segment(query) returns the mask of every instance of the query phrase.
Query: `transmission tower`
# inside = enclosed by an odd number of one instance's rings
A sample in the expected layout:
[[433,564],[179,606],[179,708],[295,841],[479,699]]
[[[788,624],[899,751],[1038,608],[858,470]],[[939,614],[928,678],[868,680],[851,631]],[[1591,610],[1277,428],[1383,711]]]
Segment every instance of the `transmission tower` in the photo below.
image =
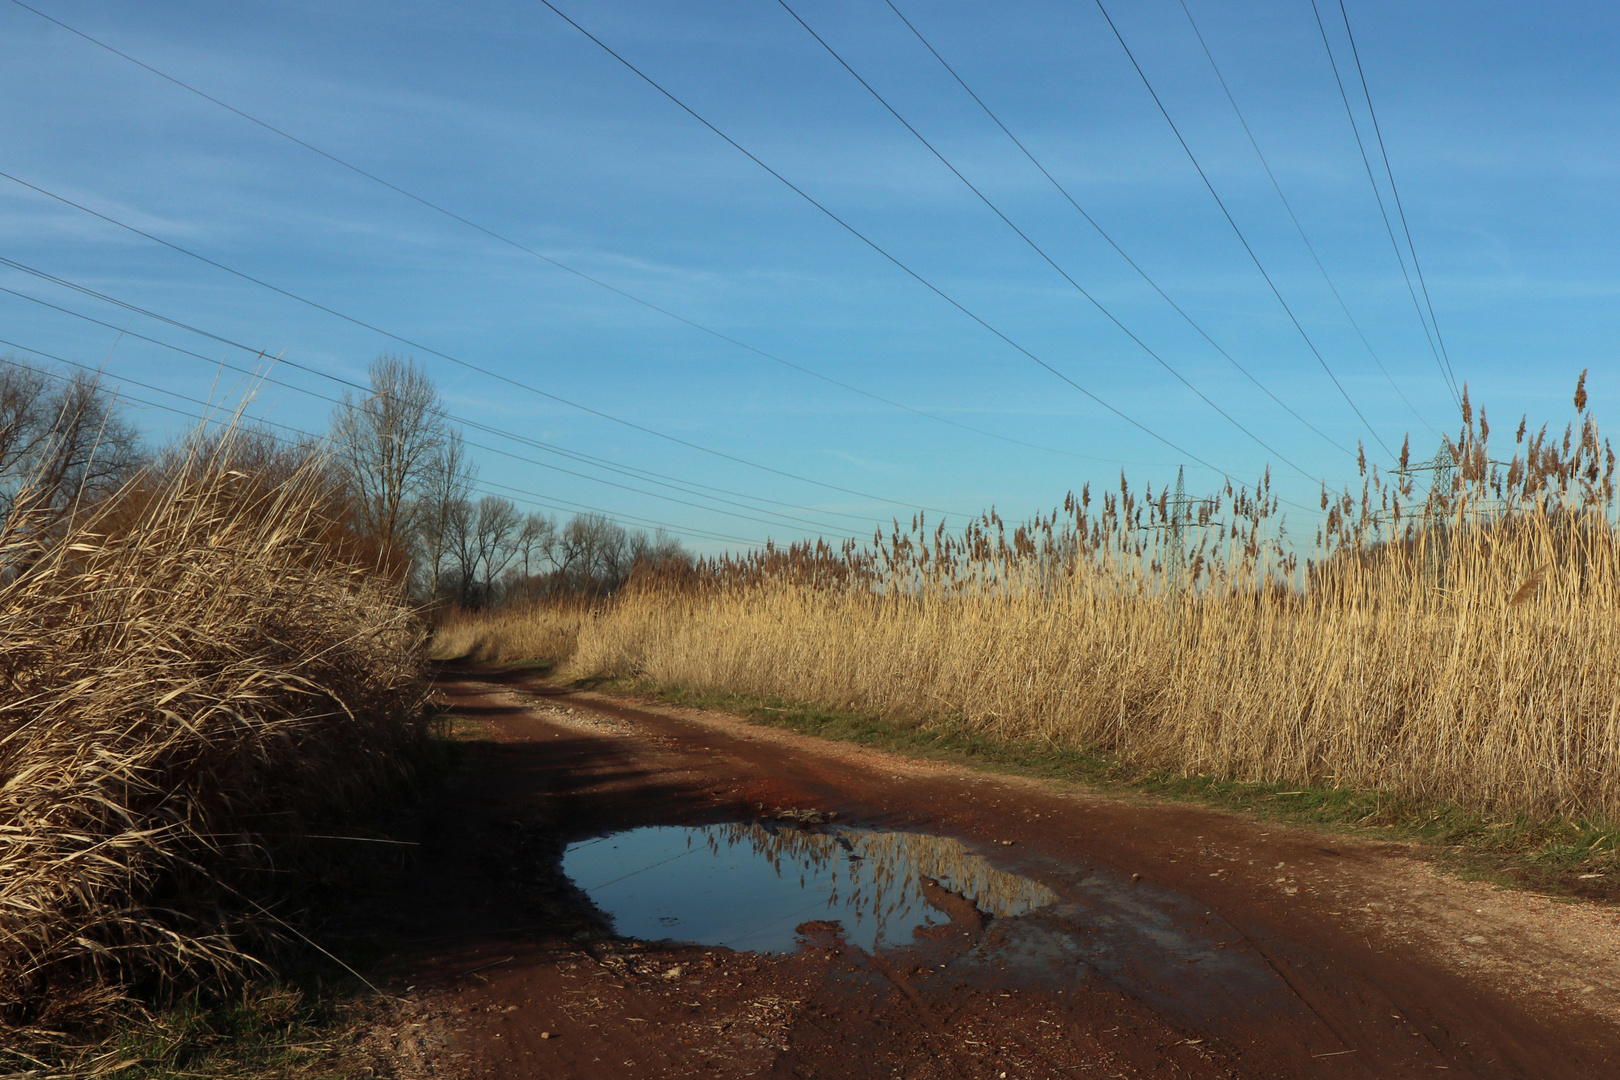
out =
[[[1422,540],[1427,575],[1434,579],[1439,589],[1445,589],[1447,575],[1449,520],[1448,510],[1458,464],[1455,451],[1449,439],[1442,438],[1441,446],[1432,458],[1395,471],[1405,476],[1417,472],[1432,472],[1429,496],[1425,503],[1423,514]],[[1399,522],[1396,521],[1396,535],[1399,535]]]

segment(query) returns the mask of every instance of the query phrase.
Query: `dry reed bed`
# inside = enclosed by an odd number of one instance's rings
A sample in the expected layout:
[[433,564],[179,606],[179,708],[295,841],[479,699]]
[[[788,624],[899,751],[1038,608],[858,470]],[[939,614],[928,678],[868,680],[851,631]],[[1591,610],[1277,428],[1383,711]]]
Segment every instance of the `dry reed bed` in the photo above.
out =
[[1609,820],[1620,818],[1620,545],[1612,520],[1614,455],[1589,419],[1558,442],[1519,432],[1520,453],[1506,470],[1489,464],[1484,415],[1451,446],[1457,469],[1422,500],[1406,477],[1369,476],[1361,495],[1326,496],[1317,559],[1302,567],[1276,538],[1276,504],[1264,480],[1254,492],[1229,491],[1190,512],[1180,546],[1167,541],[1175,502],[1122,490],[1094,511],[1088,494],[1008,538],[991,516],[954,538],[915,527],[858,552],[803,548],[714,562],[686,576],[648,576],[595,610],[547,607],[451,618],[438,632],[439,654],[566,658],[571,674],[627,676],[664,685],[808,701],[924,725],[960,725],[1001,739],[1029,739],[1111,752],[1132,763],[1236,779],[1341,785],[1424,797],[1494,812]]
[[191,455],[70,523],[47,524],[17,509],[0,531],[0,1016],[17,1033],[92,1016],[139,980],[216,978],[249,965],[242,946],[269,915],[243,892],[278,840],[396,780],[422,722],[419,635],[399,594],[334,549],[330,491],[319,460],[308,458],[271,483],[233,468],[230,439],[193,446]]

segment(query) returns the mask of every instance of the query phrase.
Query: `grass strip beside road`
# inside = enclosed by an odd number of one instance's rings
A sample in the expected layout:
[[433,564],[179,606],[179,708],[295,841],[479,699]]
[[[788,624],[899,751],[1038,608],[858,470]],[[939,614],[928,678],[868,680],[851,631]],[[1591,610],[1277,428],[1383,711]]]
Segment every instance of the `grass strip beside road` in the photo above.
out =
[[997,740],[958,725],[911,725],[860,712],[795,701],[618,679],[578,681],[569,685],[625,697],[649,697],[665,703],[726,713],[753,723],[997,773],[1076,782],[1100,792],[1166,798],[1354,837],[1409,843],[1414,854],[1462,878],[1533,890],[1557,897],[1620,901],[1620,823],[1489,816],[1444,802],[1324,784],[1288,784],[1238,781],[1131,766],[1112,756],[1055,744],[1023,740]]
[[215,1080],[340,1080],[374,1075],[374,1061],[358,1041],[370,1018],[384,1007],[364,997],[358,984],[300,987],[293,981],[268,978],[246,985],[224,1000],[204,1001],[201,993],[127,1017],[100,1039],[80,1046],[61,1045],[33,1047],[36,1056],[19,1047],[0,1053],[0,1076],[61,1080],[112,1076],[120,1080],[170,1080],[177,1077],[205,1077]]
[[58,1032],[13,1032],[13,1045],[0,1047],[0,1080],[88,1080],[105,1077],[120,1080],[172,1080],[189,1077],[217,1080],[361,1080],[378,1075],[389,1055],[384,1045],[370,1045],[367,1036],[379,1025],[388,1025],[396,1003],[368,992],[361,982],[329,965],[318,971],[312,958],[293,975],[265,975],[220,994],[198,988],[181,996],[138,1001],[114,1023],[74,1038]]

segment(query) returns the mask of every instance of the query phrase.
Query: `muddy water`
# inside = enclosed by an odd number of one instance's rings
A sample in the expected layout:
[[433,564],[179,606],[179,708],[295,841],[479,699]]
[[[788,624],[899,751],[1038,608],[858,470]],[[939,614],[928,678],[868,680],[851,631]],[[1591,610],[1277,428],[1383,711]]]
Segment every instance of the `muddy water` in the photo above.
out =
[[1056,902],[1058,895],[1039,883],[999,870],[952,838],[915,834],[838,829],[814,832],[747,823],[698,827],[646,827],[571,845],[563,859],[563,869],[610,918],[621,936],[722,946],[756,952],[788,952],[801,940],[797,928],[808,922],[837,923],[847,941],[869,951],[909,945],[919,931],[952,921],[931,897],[954,893],[985,914],[1000,917],[1021,916]]
[[1053,863],[1041,871],[1057,888],[996,868],[955,839],[934,835],[849,829],[805,830],[754,823],[700,827],[644,827],[574,844],[564,854],[563,869],[625,937],[709,945],[762,953],[792,953],[811,931],[837,929],[846,941],[870,952],[906,948],[929,938],[928,930],[967,919],[970,934],[941,959],[956,971],[1002,972],[1016,984],[1054,988],[1078,985],[1111,985],[1186,1022],[1259,1014],[1283,1015],[1300,1010],[1300,1002],[1266,962],[1229,923],[1203,904],[1178,891],[1131,880],[1102,868]]

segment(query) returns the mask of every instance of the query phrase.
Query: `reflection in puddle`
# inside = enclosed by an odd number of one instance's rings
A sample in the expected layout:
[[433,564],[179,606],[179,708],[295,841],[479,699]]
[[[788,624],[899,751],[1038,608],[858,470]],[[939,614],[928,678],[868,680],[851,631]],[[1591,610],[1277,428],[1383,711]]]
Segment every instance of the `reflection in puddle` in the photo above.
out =
[[933,879],[948,893],[959,893],[984,913],[995,916],[1019,916],[1057,900],[1056,894],[1036,882],[997,870],[952,838],[841,829],[817,832],[734,824],[699,827],[647,827],[569,846],[562,868],[613,921],[618,934],[629,937],[676,940],[760,952],[791,951],[796,945],[795,927],[810,920],[839,921],[849,942],[869,951],[908,944],[915,929],[950,923],[950,916],[932,905],[925,894],[924,879]]

